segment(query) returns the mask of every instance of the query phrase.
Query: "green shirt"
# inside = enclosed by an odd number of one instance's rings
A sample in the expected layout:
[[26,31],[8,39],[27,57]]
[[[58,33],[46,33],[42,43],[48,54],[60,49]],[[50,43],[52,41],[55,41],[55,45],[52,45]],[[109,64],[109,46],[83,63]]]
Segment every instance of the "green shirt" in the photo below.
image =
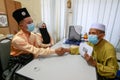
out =
[[109,78],[114,78],[116,75],[117,71],[119,67],[118,66],[116,55],[116,53],[115,49],[112,44],[111,44],[107,41],[103,39],[104,40],[102,40],[96,45],[94,45],[94,47],[92,44],[88,43],[89,45],[93,46],[93,53],[92,55],[93,57],[97,62],[97,68],[96,68],[99,75]]
[[[93,51],[92,55],[93,57],[97,62],[97,69],[96,67],[97,71],[98,74],[107,78],[114,78],[116,75],[117,71],[119,67],[118,66],[116,55],[116,53],[115,49],[112,44],[111,44],[107,41],[103,39],[104,40],[102,40],[96,45],[92,45],[92,44],[88,42],[89,45],[93,47]],[[70,50],[71,54],[75,55],[73,54],[79,54],[79,46],[77,47],[71,47]]]

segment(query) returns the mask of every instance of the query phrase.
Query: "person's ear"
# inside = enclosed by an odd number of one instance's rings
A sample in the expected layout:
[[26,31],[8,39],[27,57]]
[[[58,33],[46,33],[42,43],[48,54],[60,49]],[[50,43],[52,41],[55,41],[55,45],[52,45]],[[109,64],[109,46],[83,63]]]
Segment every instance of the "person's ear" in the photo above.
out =
[[19,26],[22,30],[24,26],[24,24],[23,23],[19,23]]
[[100,36],[102,38],[104,38],[105,34],[106,33],[101,33]]
[[98,33],[98,39],[103,39],[105,35],[104,33],[100,33],[99,35]]

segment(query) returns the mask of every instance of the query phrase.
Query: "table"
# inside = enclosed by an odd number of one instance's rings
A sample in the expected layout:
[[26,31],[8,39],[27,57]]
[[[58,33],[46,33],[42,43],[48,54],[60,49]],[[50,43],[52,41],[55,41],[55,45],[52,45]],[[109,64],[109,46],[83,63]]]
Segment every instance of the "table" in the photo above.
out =
[[[62,56],[52,55],[45,57],[41,57],[37,59],[32,60],[32,61],[22,68],[16,72],[17,74],[30,78],[34,80],[97,80],[96,72],[95,68],[87,64],[87,63],[81,55],[71,55],[67,53],[66,54]],[[62,43],[62,41],[58,43],[54,46],[51,48],[56,48],[60,46],[69,47],[69,46]]]

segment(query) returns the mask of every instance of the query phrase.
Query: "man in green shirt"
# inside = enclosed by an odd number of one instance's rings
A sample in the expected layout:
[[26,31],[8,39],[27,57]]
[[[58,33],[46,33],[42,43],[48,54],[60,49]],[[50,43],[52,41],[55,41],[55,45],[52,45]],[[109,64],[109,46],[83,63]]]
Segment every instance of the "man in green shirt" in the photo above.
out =
[[[98,76],[98,80],[114,80],[115,77],[119,67],[118,66],[116,55],[116,53],[115,49],[112,44],[108,42],[108,41],[104,39],[105,33],[105,25],[97,23],[93,24],[92,24],[89,31],[88,42],[89,40],[88,45],[89,45],[93,47],[93,51],[92,56],[89,56],[86,52],[84,56],[85,59],[88,63],[89,64],[95,67],[96,67],[97,72]],[[79,49],[78,47],[76,50],[71,47],[70,50],[69,49],[65,51],[69,51],[73,54],[73,53],[76,54],[80,51],[78,51]]]
[[115,78],[117,71],[119,67],[118,66],[116,55],[116,53],[115,49],[112,44],[111,44],[106,40],[104,39],[105,33],[105,25],[97,23],[93,24],[92,24],[90,28],[89,33],[88,39],[89,43],[88,44],[92,46],[93,46],[93,50],[94,48],[92,56],[90,56],[86,53],[84,56],[84,57],[89,64],[95,67],[96,67],[98,75],[98,78],[101,80],[109,80]]

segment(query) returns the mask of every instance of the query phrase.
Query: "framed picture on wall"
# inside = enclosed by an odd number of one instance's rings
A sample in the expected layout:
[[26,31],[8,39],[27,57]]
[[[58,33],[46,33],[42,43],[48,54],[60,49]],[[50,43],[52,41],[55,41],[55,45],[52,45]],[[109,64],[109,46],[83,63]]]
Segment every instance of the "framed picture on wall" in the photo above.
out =
[[0,14],[0,27],[8,27],[8,23],[7,16],[6,14]]

